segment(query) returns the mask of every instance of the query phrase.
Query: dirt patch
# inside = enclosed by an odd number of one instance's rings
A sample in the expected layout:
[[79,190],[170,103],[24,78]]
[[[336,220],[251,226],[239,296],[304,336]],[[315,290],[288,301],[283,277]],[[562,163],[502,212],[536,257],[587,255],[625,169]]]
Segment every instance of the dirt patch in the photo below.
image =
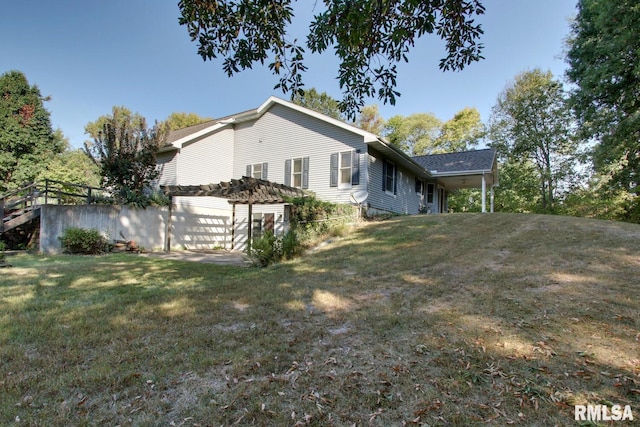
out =
[[161,252],[151,252],[139,254],[142,256],[181,261],[208,263],[227,265],[242,266],[247,267],[251,265],[251,262],[243,252],[220,250],[179,250],[181,251]]

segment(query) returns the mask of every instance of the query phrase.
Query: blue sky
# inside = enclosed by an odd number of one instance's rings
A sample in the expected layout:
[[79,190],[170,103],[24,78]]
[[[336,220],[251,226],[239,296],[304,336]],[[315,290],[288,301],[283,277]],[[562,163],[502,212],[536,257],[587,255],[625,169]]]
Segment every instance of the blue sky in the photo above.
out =
[[[206,117],[219,117],[257,107],[271,95],[288,97],[272,87],[278,82],[266,67],[257,67],[230,78],[222,71],[221,62],[203,61],[197,54],[197,44],[190,41],[185,27],[179,25],[177,1],[155,0],[116,0],[104,1],[58,0],[0,0],[0,74],[10,70],[19,70],[51,100],[45,104],[51,115],[54,128],[60,128],[74,147],[80,147],[85,139],[84,126],[104,114],[109,114],[113,105],[123,105],[152,121],[165,119],[171,112],[193,112]],[[561,79],[566,68],[562,55],[571,20],[576,14],[576,0],[485,0],[486,13],[481,19],[485,33],[482,38],[485,60],[470,65],[461,72],[441,72],[437,66],[444,53],[443,43],[435,36],[426,36],[419,40],[409,56],[409,63],[399,65],[398,89],[402,94],[395,106],[383,105],[376,99],[367,100],[368,104],[379,104],[381,115],[386,119],[394,115],[430,112],[445,121],[464,107],[475,107],[480,111],[483,121],[487,120],[498,95],[518,73],[536,68],[550,71]],[[330,51],[322,55],[308,56],[305,85],[339,99],[341,95],[337,80],[337,62]],[[316,1],[298,0],[295,27],[303,29]]]

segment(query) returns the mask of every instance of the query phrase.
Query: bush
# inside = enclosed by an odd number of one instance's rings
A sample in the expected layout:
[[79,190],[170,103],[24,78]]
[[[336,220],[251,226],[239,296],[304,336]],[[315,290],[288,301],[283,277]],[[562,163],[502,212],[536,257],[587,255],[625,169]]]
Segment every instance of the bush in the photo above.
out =
[[0,263],[4,262],[5,260],[6,254],[5,256],[5,251],[7,248],[6,244],[2,241],[0,241]]
[[263,267],[276,263],[284,259],[291,259],[301,252],[302,246],[294,230],[290,230],[283,235],[274,235],[274,233],[269,231],[264,233],[261,237],[253,240],[251,248],[250,255],[256,265]]
[[267,231],[260,237],[252,240],[251,248],[249,255],[257,266],[265,267],[282,259],[281,241],[275,236],[273,232]]
[[100,254],[108,251],[110,246],[109,242],[105,237],[101,235],[99,231],[95,229],[67,228],[60,239],[65,252],[73,254]]

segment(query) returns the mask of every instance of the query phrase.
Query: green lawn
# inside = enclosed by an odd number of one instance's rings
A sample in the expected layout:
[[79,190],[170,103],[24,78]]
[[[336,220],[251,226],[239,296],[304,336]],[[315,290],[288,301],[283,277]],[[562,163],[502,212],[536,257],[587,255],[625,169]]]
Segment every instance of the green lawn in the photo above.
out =
[[636,421],[640,418],[640,225],[552,216],[493,214],[455,214],[451,215],[404,217],[366,224],[350,234],[299,259],[263,269],[168,261],[123,254],[93,257],[20,255],[8,258],[13,267],[0,270],[0,425],[185,425],[431,425],[574,425],[574,403],[631,404]]

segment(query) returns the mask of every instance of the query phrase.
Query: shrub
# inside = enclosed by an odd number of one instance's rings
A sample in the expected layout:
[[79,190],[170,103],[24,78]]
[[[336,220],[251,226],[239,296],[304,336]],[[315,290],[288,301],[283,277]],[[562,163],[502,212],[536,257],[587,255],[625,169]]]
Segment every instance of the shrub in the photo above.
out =
[[6,244],[2,241],[0,241],[0,263],[4,262],[5,260],[6,254],[5,256],[5,251],[7,248]]
[[263,267],[268,266],[268,265],[282,260],[281,240],[276,237],[273,232],[267,231],[260,237],[252,240],[251,248],[249,255],[256,265]]
[[108,241],[105,237],[101,235],[99,231],[95,229],[67,228],[60,239],[65,252],[73,254],[100,254],[108,251],[110,246]]

